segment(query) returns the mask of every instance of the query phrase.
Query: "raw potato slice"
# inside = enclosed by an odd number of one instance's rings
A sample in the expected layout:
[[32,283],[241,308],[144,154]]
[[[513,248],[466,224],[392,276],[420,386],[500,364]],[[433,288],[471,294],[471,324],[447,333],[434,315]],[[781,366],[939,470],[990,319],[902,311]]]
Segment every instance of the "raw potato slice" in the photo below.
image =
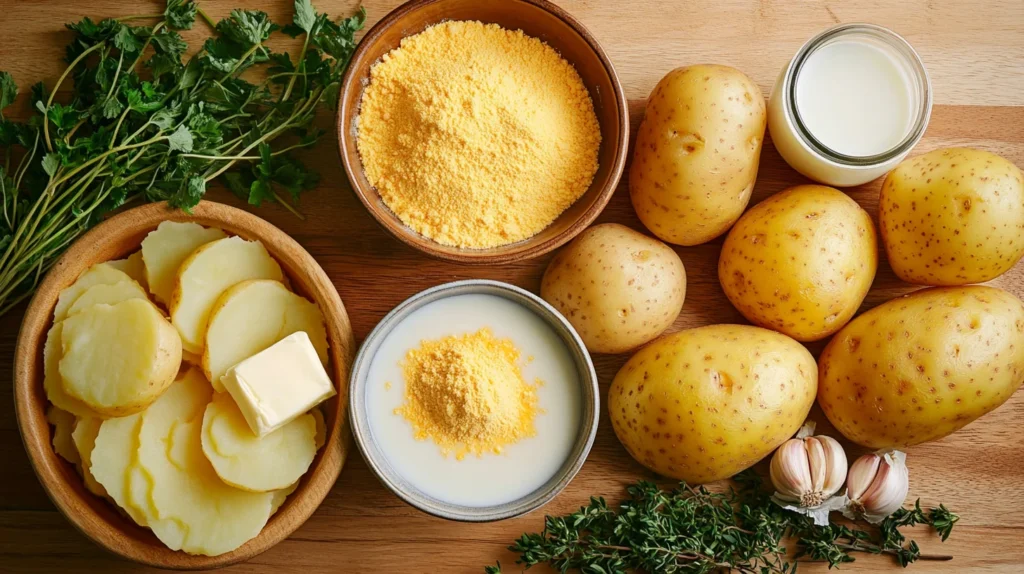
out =
[[71,286],[62,290],[58,297],[54,313],[54,323],[60,322],[67,316],[67,312],[76,300],[89,288],[98,284],[114,284],[125,281],[130,281],[131,277],[122,271],[107,263],[100,263],[93,266],[82,274]]
[[43,351],[44,365],[44,376],[43,387],[48,399],[54,406],[79,417],[97,417],[97,413],[81,401],[69,395],[65,392],[59,370],[59,366],[62,356],[62,339],[63,323],[55,323],[48,332]]
[[100,426],[91,455],[90,471],[109,496],[120,507],[140,526],[147,526],[148,523],[140,508],[129,502],[129,480],[131,471],[138,466],[139,436],[142,421],[140,413],[130,416],[105,420]]
[[141,250],[132,253],[125,259],[106,262],[107,264],[125,273],[143,287],[147,287],[146,269]]
[[174,289],[176,273],[181,265],[199,246],[227,237],[222,230],[215,228],[207,228],[192,222],[185,223],[169,221],[164,221],[142,241],[141,250],[146,276],[150,291],[158,301],[165,303],[170,302]]
[[72,316],[93,306],[99,304],[113,305],[131,299],[139,299],[149,301],[147,292],[135,281],[123,281],[115,284],[98,284],[90,287],[78,297],[67,311],[67,316]]
[[314,438],[315,442],[315,447],[317,451],[325,445],[326,437],[326,426],[324,417],[318,405],[317,407],[312,408],[309,414],[314,418],[316,425],[316,430]]
[[99,496],[106,496],[106,492],[102,485],[96,480],[91,471],[91,459],[97,437],[102,423],[102,419],[92,417],[78,418],[72,434],[72,439],[81,461],[79,468],[86,486],[89,491]]
[[81,461],[73,441],[72,436],[75,425],[75,416],[68,412],[52,405],[47,408],[46,417],[48,421],[54,428],[52,442],[55,452],[70,463],[77,464]]
[[271,516],[276,513],[290,495],[297,489],[299,482],[298,481],[283,489],[277,490],[272,493],[271,508]]
[[281,282],[268,280],[254,280],[240,283],[225,291],[216,303],[210,316],[203,359],[203,369],[218,392],[224,391],[219,379],[233,366],[264,350],[285,337],[298,331],[306,331],[322,363],[327,364],[327,341],[323,317],[316,305],[289,291]]
[[96,305],[64,320],[62,332],[62,356],[58,365],[65,392],[100,414],[109,417],[129,415],[145,409],[172,383],[181,363],[181,344],[177,332],[149,301],[133,299],[113,305]]
[[225,483],[247,491],[264,492],[282,489],[297,481],[308,469],[316,453],[315,439],[316,423],[312,415],[303,415],[280,428],[262,437],[258,437],[254,434],[229,393],[218,393],[207,407],[203,419],[202,450],[218,475]]
[[[274,493],[255,493],[239,490],[223,483],[203,454],[201,442],[202,416],[212,390],[201,374],[192,368],[183,379],[173,385],[144,413],[140,437],[139,457],[142,467],[153,480],[152,501],[159,520],[151,523],[154,533],[171,548],[180,549],[192,554],[217,555],[233,550],[259,534],[270,515]],[[179,540],[168,539],[163,523],[183,525],[185,535]]]
[[[172,322],[181,334],[183,347],[193,353],[201,353],[204,347],[209,317],[217,300],[227,289],[240,282],[252,279],[268,279],[280,281],[283,277],[280,267],[259,241],[246,241],[238,237],[230,237],[205,244],[194,251],[180,266],[169,308]],[[263,309],[249,309],[252,314],[263,314]]]

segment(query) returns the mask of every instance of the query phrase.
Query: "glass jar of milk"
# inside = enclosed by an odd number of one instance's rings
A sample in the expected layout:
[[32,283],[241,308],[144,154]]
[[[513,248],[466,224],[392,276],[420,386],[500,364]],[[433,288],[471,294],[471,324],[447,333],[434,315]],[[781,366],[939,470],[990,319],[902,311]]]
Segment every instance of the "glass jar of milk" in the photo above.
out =
[[924,133],[930,117],[932,101],[930,82],[926,69],[914,49],[901,37],[888,29],[868,24],[842,24],[826,30],[804,44],[777,79],[769,100],[768,123],[772,140],[783,158],[797,171],[818,182],[839,187],[859,185],[882,176],[902,161]]

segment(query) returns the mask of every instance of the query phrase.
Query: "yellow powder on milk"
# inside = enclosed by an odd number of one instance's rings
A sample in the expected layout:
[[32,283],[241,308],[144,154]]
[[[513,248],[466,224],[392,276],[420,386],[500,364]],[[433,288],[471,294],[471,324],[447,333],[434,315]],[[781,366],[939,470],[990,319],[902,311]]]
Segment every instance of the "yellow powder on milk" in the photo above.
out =
[[547,44],[524,33],[474,21],[453,21],[439,24],[406,39],[371,68],[370,81],[362,98],[358,124],[357,145],[369,183],[376,187],[385,204],[409,227],[441,244],[470,248],[487,248],[516,242],[538,234],[587,191],[597,170],[601,133],[590,96],[576,70]]
[[496,339],[487,328],[474,333],[422,342],[419,348],[409,351],[402,365],[406,385],[405,404],[394,411],[404,416],[412,425],[417,439],[431,438],[446,456],[452,452],[460,461],[468,452],[479,456],[486,452],[500,453],[503,447],[535,434],[534,418],[538,411],[536,389],[524,381],[518,363],[520,353],[510,339]]

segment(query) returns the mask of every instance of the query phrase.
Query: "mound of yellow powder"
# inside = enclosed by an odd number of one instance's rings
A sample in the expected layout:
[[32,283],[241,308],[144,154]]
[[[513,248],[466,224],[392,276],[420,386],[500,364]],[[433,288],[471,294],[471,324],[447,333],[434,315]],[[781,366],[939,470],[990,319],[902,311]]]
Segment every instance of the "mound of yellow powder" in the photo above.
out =
[[497,25],[471,21],[453,21],[436,25],[405,40],[371,69],[370,80],[362,98],[357,130],[357,145],[368,180],[377,189],[386,205],[410,228],[442,244],[470,248],[494,247],[526,239],[542,231],[589,188],[597,169],[601,132],[589,94],[575,69],[550,46],[519,31],[509,31]]
[[417,439],[431,438],[446,456],[452,452],[460,460],[469,452],[479,456],[486,452],[500,453],[503,447],[535,434],[534,419],[537,412],[536,388],[523,380],[518,363],[520,353],[511,340],[495,338],[487,328],[475,333],[422,342],[419,348],[409,351],[402,365],[406,386],[404,405],[395,410],[412,424]]

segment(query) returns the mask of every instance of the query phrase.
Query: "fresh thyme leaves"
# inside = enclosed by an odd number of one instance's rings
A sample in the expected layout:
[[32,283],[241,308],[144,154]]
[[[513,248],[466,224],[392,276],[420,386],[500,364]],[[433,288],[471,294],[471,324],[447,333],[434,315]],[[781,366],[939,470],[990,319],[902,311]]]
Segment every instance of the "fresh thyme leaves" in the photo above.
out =
[[[568,516],[546,518],[543,532],[523,534],[509,549],[521,555],[517,563],[530,567],[544,562],[561,572],[578,571],[588,574],[615,574],[633,572],[676,574],[702,574],[727,569],[748,574],[794,574],[800,558],[827,562],[832,567],[855,560],[851,553],[889,554],[903,566],[920,559],[947,559],[951,557],[922,555],[915,541],[908,542],[899,529],[922,523],[933,527],[944,542],[959,517],[942,506],[925,512],[918,501],[914,508],[899,510],[874,530],[835,524],[824,527],[815,526],[809,517],[787,512],[771,502],[756,473],[746,471],[735,478],[738,488],[724,494],[711,493],[702,487],[692,488],[684,483],[669,493],[643,480],[626,488],[629,498],[616,510],[610,508],[603,498],[592,498],[589,505]],[[787,557],[786,539],[795,540],[796,556]],[[501,564],[485,567],[486,574],[500,574]]]
[[[228,188],[252,205],[275,201],[299,216],[292,204],[318,181],[317,176],[291,153],[314,144],[324,132],[310,127],[318,107],[335,104],[342,75],[355,48],[355,33],[364,26],[365,12],[335,21],[316,11],[309,0],[295,0],[293,20],[283,31],[304,41],[298,53],[275,52],[265,44],[281,27],[259,10],[236,10],[216,24],[192,0],[168,0],[163,13],[94,20],[87,18],[67,26],[76,36],[66,49],[67,68],[52,87],[33,86],[30,101],[37,113],[28,122],[13,122],[2,113],[19,92],[10,73],[0,73],[0,315],[31,293],[39,279],[69,243],[102,218],[103,214],[130,201],[166,201],[187,211],[198,203],[210,182],[222,176]],[[195,55],[183,61],[188,46],[176,30],[190,29],[198,15],[216,30]],[[70,99],[55,97],[61,87],[73,82]]]

